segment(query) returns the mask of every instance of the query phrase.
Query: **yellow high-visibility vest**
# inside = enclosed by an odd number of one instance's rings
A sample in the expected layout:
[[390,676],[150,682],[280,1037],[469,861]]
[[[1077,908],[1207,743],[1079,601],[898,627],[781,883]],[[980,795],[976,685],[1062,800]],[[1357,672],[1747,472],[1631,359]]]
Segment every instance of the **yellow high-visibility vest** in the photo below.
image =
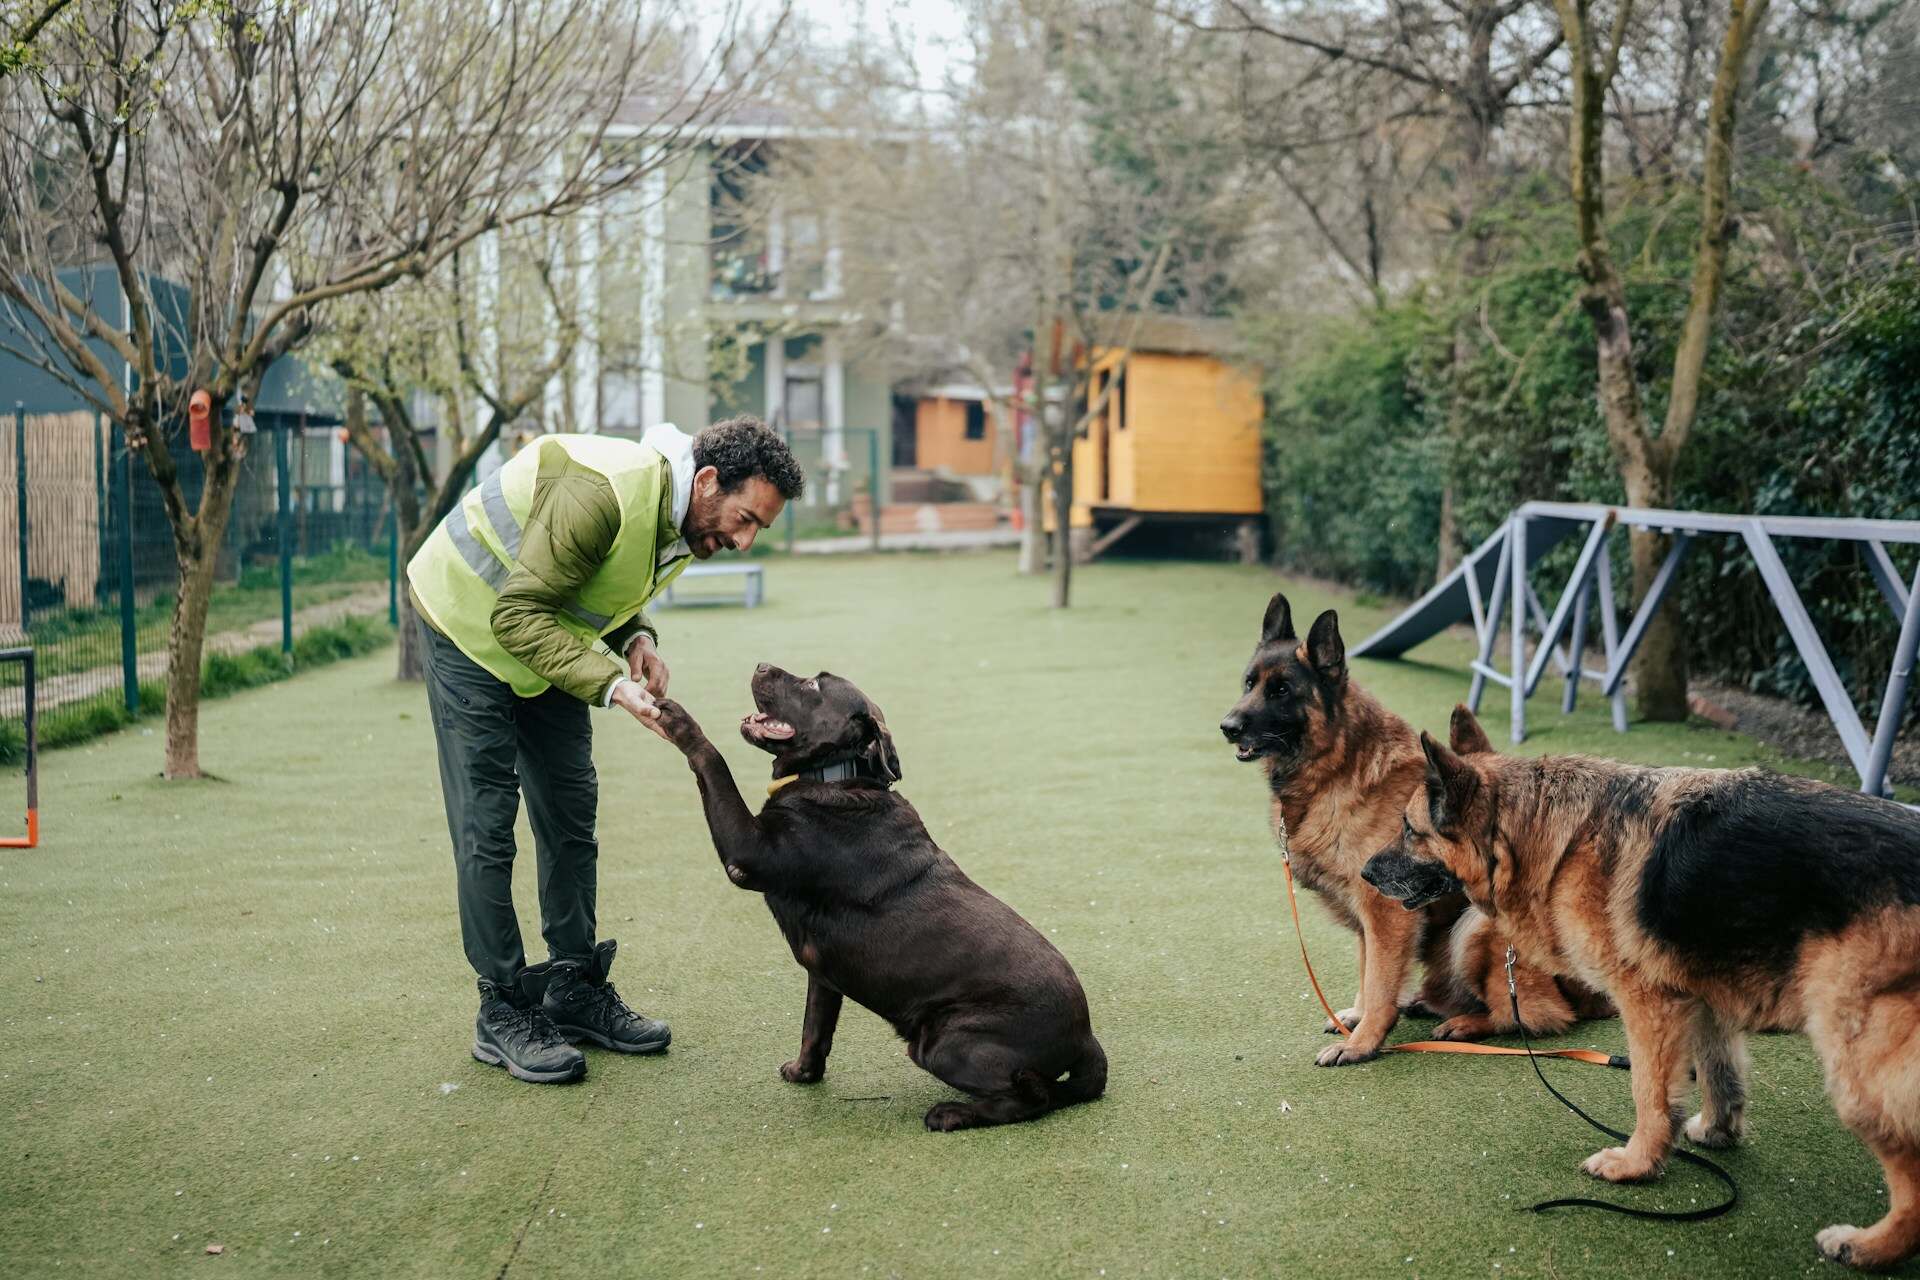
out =
[[559,624],[590,643],[623,625],[669,584],[689,561],[683,556],[662,569],[658,551],[680,539],[672,517],[672,475],[666,458],[650,445],[614,436],[547,434],[525,448],[466,495],[440,523],[407,567],[415,600],[434,626],[470,658],[525,697],[539,696],[550,684],[500,647],[490,619],[508,574],[517,562],[522,531],[530,513],[542,452],[554,448],[608,480],[620,506],[621,524],[605,561],[558,617]]

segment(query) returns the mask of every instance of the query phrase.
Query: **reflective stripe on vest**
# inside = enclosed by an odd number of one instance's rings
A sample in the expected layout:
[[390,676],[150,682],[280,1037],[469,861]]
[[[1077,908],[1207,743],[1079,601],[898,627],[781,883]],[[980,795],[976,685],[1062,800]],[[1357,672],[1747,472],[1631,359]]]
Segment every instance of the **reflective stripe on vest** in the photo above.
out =
[[671,518],[671,479],[665,457],[644,443],[589,436],[550,436],[522,451],[463,495],[408,566],[408,576],[423,613],[468,656],[523,697],[537,696],[551,686],[501,646],[490,619],[515,567],[529,551],[525,535],[542,457],[554,448],[608,480],[620,505],[621,524],[599,565],[553,613],[554,622],[585,643],[605,638],[620,621],[631,617],[671,579],[681,564],[659,565],[657,553],[679,535]]
[[[497,593],[502,590],[510,571],[508,566],[502,562],[473,535],[467,519],[464,502],[455,504],[446,522],[446,527],[454,545],[468,566]],[[516,525],[516,548],[518,530]]]
[[[503,562],[473,534],[462,502],[455,505],[447,521],[448,534],[467,565],[497,593],[503,590],[511,565]],[[523,531],[506,503],[500,471],[496,469],[480,487],[483,508],[494,533],[511,558],[517,559]],[[605,631],[613,621],[612,617],[589,610],[576,598],[562,606],[564,612],[578,621],[599,631]]]

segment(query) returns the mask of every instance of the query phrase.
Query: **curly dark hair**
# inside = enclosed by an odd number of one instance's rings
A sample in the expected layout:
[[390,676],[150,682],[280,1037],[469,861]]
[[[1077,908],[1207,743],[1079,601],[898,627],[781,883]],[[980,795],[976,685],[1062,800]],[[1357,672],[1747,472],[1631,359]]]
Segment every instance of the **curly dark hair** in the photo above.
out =
[[695,469],[714,466],[722,493],[733,493],[752,476],[761,476],[774,486],[784,500],[791,501],[801,497],[805,481],[804,473],[786,443],[759,418],[742,414],[708,426],[695,436],[693,451]]

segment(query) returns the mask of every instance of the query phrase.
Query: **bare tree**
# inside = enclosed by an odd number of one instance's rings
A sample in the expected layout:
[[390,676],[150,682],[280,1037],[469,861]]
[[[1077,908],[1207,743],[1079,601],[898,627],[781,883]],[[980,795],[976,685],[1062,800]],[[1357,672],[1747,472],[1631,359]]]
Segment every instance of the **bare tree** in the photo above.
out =
[[[577,210],[638,179],[645,170],[599,146],[622,113],[650,117],[650,164],[670,156],[684,133],[752,78],[761,60],[726,37],[703,58],[689,51],[677,9],[639,11],[617,0],[491,4],[478,0],[396,6],[363,0],[270,1],[208,7],[189,0],[82,0],[39,36],[40,67],[0,82],[0,176],[6,231],[0,235],[0,294],[31,350],[24,352],[113,418],[161,490],[180,573],[169,643],[165,776],[199,776],[197,713],[206,610],[244,446],[219,424],[200,467],[183,470],[170,432],[194,389],[205,388],[219,407],[237,392],[255,393],[269,366],[308,340],[326,304],[425,277],[481,236]],[[75,287],[103,260],[112,289]]]
[[[582,330],[578,297],[556,284],[556,276],[573,279],[567,263],[556,261],[567,238],[563,224],[543,223],[500,237],[499,253],[507,260],[501,279],[538,282],[532,290],[495,290],[496,280],[477,281],[459,253],[430,277],[337,303],[310,350],[348,384],[347,438],[385,483],[398,526],[402,563],[408,562],[465,493],[483,457],[510,426],[523,422],[573,360]],[[410,596],[402,592],[396,678],[417,681],[423,674]],[[538,332],[540,342],[502,340],[497,307],[520,310],[518,330]],[[384,430],[376,430],[365,411],[369,401],[378,410]]]
[[[1223,0],[1219,5],[1176,9],[1182,20],[1201,29],[1275,41],[1305,61],[1302,74],[1287,78],[1284,91],[1302,102],[1264,115],[1280,126],[1256,131],[1256,143],[1288,190],[1307,211],[1332,252],[1381,299],[1380,227],[1395,202],[1379,197],[1402,187],[1384,182],[1378,168],[1404,157],[1416,160],[1414,186],[1442,188],[1445,224],[1458,246],[1458,270],[1469,281],[1484,278],[1492,264],[1486,228],[1479,219],[1498,191],[1501,130],[1516,103],[1539,87],[1563,37],[1530,0],[1449,0],[1354,7],[1301,4],[1294,0]],[[1369,148],[1385,151],[1361,170],[1357,205],[1346,218],[1325,213],[1330,195],[1296,174],[1303,156],[1313,169],[1337,171],[1346,155],[1367,156]],[[1460,555],[1451,479],[1443,482],[1437,572],[1444,577]],[[1452,364],[1464,369],[1481,337],[1474,321],[1464,316],[1454,326]],[[1327,115],[1352,122],[1330,129],[1314,127],[1314,103]],[[1415,126],[1428,119],[1445,122],[1444,148],[1427,130]]]
[[[1599,403],[1630,505],[1663,508],[1672,503],[1675,467],[1697,417],[1703,374],[1730,245],[1737,230],[1730,201],[1736,116],[1745,63],[1765,19],[1768,0],[1733,0],[1712,82],[1700,188],[1700,221],[1687,309],[1673,363],[1665,419],[1657,433],[1648,419],[1637,374],[1625,285],[1608,243],[1604,103],[1618,73],[1633,14],[1633,0],[1619,0],[1608,31],[1593,27],[1591,0],[1556,0],[1571,58],[1570,175],[1579,246],[1580,300],[1596,335]],[[1632,667],[1637,711],[1650,720],[1682,720],[1688,715],[1686,654],[1683,628],[1670,609],[1655,616],[1644,635]],[[1630,541],[1635,600],[1645,596],[1667,551],[1668,539],[1652,531],[1634,530]]]

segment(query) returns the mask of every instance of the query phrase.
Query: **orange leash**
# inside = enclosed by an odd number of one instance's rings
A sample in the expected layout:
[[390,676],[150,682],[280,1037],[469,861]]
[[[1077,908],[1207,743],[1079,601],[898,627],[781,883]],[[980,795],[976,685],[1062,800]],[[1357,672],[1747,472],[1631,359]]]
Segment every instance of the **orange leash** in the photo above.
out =
[[[1529,1057],[1534,1056],[1563,1058],[1598,1065],[1625,1069],[1630,1065],[1627,1057],[1586,1049],[1534,1050],[1531,1055],[1526,1049],[1496,1046],[1464,1041],[1418,1041],[1382,1046],[1382,1052],[1417,1052]],[[1282,860],[1289,904],[1304,965],[1315,994],[1329,1018],[1344,1038],[1351,1039],[1352,1031],[1340,1019],[1321,989],[1308,955],[1300,922],[1290,854],[1283,821],[1280,835]]]

